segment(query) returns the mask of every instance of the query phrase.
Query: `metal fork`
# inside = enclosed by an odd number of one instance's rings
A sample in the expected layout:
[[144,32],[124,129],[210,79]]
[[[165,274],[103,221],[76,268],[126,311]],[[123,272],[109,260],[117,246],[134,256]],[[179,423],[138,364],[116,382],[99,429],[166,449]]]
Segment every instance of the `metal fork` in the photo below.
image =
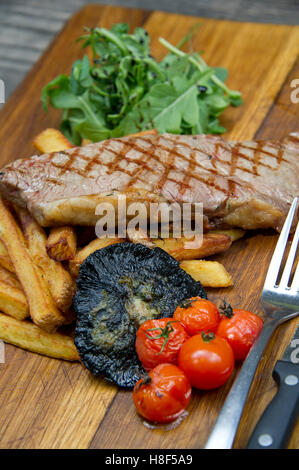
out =
[[263,328],[259,337],[252,347],[228,395],[205,447],[205,449],[228,449],[232,447],[236,433],[250,387],[263,352],[277,326],[299,314],[299,263],[296,269],[292,283],[290,287],[288,285],[297,250],[299,235],[299,224],[298,222],[294,237],[279,285],[277,284],[277,280],[293,220],[297,210],[297,204],[298,198],[295,198],[290,209],[275,249],[267,274],[261,298],[261,305],[265,314],[265,319]]

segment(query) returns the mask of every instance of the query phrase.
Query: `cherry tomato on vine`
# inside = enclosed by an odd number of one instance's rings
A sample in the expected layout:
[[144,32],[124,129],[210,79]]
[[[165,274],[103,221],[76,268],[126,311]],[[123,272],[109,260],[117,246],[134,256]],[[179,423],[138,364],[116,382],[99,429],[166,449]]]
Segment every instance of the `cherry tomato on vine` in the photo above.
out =
[[135,386],[133,392],[133,399],[138,413],[146,419],[158,423],[168,423],[173,421],[181,415],[187,407],[191,398],[191,386],[184,372],[174,365],[165,363],[167,364],[161,364],[156,367],[144,378],[138,381]]
[[237,360],[244,360],[253,344],[259,335],[263,327],[263,320],[257,315],[249,311],[238,309],[232,309],[229,304],[225,304],[223,310],[223,314],[217,329],[216,333],[227,340],[230,344],[234,352],[235,358]]
[[151,370],[157,365],[163,363],[177,363],[177,356],[182,344],[190,337],[182,324],[172,318],[162,318],[160,319],[148,320],[141,325],[137,332],[135,345],[137,354],[143,366],[147,370]]
[[205,390],[217,388],[224,384],[231,375],[234,369],[234,357],[232,348],[226,340],[212,333],[203,333],[194,335],[183,344],[179,353],[178,363],[180,368],[184,371],[192,386]]
[[220,321],[220,316],[219,311],[217,307],[213,302],[203,299],[199,297],[193,297],[184,301],[183,301],[181,305],[176,308],[173,318],[181,322],[185,327],[187,331],[190,335],[194,335],[199,333],[202,331],[208,332],[209,331],[215,332]]

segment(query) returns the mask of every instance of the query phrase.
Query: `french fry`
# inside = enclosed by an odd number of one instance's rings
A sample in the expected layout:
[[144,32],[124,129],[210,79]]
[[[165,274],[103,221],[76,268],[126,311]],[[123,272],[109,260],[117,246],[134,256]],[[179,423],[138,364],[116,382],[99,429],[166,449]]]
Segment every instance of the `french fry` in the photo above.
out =
[[226,287],[233,286],[233,281],[231,275],[227,271],[224,266],[220,263],[215,261],[197,260],[185,260],[180,263],[180,267],[186,271],[194,280],[201,282],[204,287]]
[[204,234],[202,239],[202,243],[196,248],[189,249],[185,247],[185,243],[189,241],[183,237],[182,238],[152,239],[152,241],[155,245],[155,246],[159,247],[167,252],[172,256],[178,260],[193,259],[203,258],[220,252],[226,251],[230,246],[232,242],[230,236],[223,234],[212,234],[209,232]]
[[149,130],[143,131],[133,134],[128,135],[130,136],[139,137],[147,135],[158,135],[158,131],[155,129],[151,129]]
[[142,244],[151,248],[155,247],[155,246],[148,234],[147,231],[145,231],[140,228],[139,231],[135,231],[135,229],[127,229],[127,239],[133,243],[138,243]]
[[[153,129],[144,131],[134,134],[130,134],[129,136],[139,137],[146,135],[157,135],[158,133],[159,132],[155,129]],[[91,140],[83,138],[81,144],[81,146],[85,146],[90,144],[93,143]]]
[[7,284],[12,287],[14,287],[21,290],[23,288],[22,287],[20,283],[14,273],[11,272],[1,266],[0,267],[0,281],[1,281]]
[[13,273],[14,271],[14,267],[12,263],[5,247],[4,245],[0,240],[0,266],[1,266],[6,269]]
[[81,146],[85,146],[94,143],[89,139],[83,138],[81,144]]
[[77,252],[76,257],[70,261],[69,265],[71,274],[75,279],[78,275],[80,266],[83,262],[89,255],[97,250],[101,249],[112,244],[123,242],[125,241],[125,239],[117,238],[109,238],[98,238],[89,243],[89,244]]
[[0,280],[0,310],[9,315],[19,320],[23,320],[29,316],[29,310],[26,298],[24,294],[19,288],[13,287],[6,283]]
[[75,257],[77,248],[76,235],[75,231],[73,227],[65,226],[67,227],[62,227],[52,228],[46,244],[47,253],[49,257],[56,261],[67,261],[72,259]]
[[230,236],[230,237],[232,241],[233,242],[241,238],[245,235],[246,231],[241,229],[228,229],[220,230],[222,229],[219,229],[215,230],[209,231],[209,233],[214,234],[222,234]]
[[42,227],[40,227],[27,210],[15,207],[21,224],[31,257],[35,264],[41,271],[43,277],[47,284],[55,304],[57,308],[63,312],[68,310],[71,305],[75,289],[74,281],[72,279],[68,271],[65,270],[61,263],[55,261],[49,257],[46,250],[47,238],[45,232]]
[[17,276],[21,284],[28,302],[30,315],[33,321],[41,328],[49,332],[54,332],[58,327],[64,323],[64,318],[61,313],[57,308],[48,289],[48,287],[40,272],[33,262],[28,250],[22,232],[11,214],[0,197],[0,238],[4,245],[13,264]]
[[36,353],[59,359],[62,359],[72,361],[78,361],[79,357],[72,338],[71,337],[57,332],[52,334],[44,331],[29,321],[20,321],[0,313],[0,339],[6,342],[27,350]]
[[[33,144],[39,152],[44,153],[49,153],[62,151],[73,147],[72,143],[58,130],[53,128],[47,128],[35,137]],[[158,130],[152,129],[151,130],[140,132],[135,134],[131,134],[131,136],[154,135],[158,134]],[[85,146],[93,143],[91,140],[83,138],[82,141],[81,146]]]
[[73,146],[63,134],[59,130],[51,128],[47,128],[35,137],[33,144],[39,152],[43,153],[41,154],[48,153],[57,152],[72,148]]

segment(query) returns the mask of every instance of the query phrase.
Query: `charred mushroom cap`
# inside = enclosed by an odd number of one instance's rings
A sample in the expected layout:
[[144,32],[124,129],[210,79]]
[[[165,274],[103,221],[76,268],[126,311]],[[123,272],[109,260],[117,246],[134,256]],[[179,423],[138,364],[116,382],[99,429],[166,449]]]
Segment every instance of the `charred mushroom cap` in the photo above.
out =
[[81,359],[85,366],[95,375],[102,374],[108,380],[113,382],[122,387],[132,388],[145,372],[138,359],[135,349],[135,341],[136,331],[143,322],[149,319],[172,316],[176,308],[184,299],[199,295],[206,298],[206,294],[200,283],[193,280],[191,276],[179,267],[179,262],[159,248],[152,249],[140,244],[121,243],[108,246],[91,254],[81,265],[77,285],[77,290],[73,303],[78,316],[75,337],[75,343]]

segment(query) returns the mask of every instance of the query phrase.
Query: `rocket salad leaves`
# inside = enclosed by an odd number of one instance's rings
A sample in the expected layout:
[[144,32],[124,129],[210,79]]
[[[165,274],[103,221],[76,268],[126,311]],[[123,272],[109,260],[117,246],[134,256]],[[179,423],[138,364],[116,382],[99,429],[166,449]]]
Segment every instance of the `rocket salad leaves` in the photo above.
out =
[[159,62],[150,55],[150,42],[148,34],[143,28],[136,28],[133,34],[129,34],[128,24],[117,24],[109,30],[104,28],[86,29],[86,33],[77,40],[83,41],[83,48],[91,48],[92,62],[85,54],[82,60],[74,61],[70,76],[63,74],[57,77],[45,86],[42,92],[43,107],[47,110],[49,103],[55,108],[62,109],[61,129],[68,139],[79,146],[83,137],[95,142],[112,137],[118,137],[153,128],[159,131],[180,134],[221,133],[225,132],[225,128],[221,126],[218,117],[229,105],[238,106],[243,102],[240,93],[229,89],[225,84],[227,73],[226,69],[209,67],[198,53],[186,53],[161,38],[160,41],[167,51],[165,58]]

